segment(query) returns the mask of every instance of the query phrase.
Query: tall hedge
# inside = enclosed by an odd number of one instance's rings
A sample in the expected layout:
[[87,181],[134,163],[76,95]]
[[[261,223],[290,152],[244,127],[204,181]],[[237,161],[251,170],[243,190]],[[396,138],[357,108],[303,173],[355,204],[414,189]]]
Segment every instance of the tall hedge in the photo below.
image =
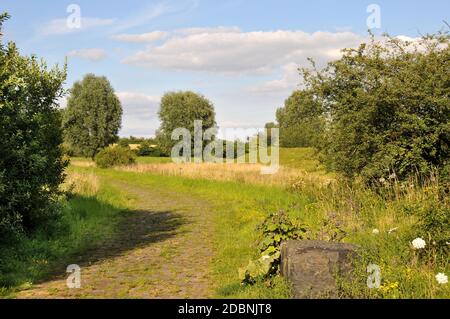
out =
[[[62,85],[66,77],[66,72],[57,68],[48,69],[44,62],[33,56],[29,57],[21,56],[13,42],[6,45],[0,44],[0,239],[4,238],[9,234],[31,229],[45,219],[52,217],[55,212],[51,207],[55,200],[59,185],[63,180],[63,171],[66,165],[62,157],[61,145],[62,141],[61,120],[55,101],[63,95]],[[0,18],[0,26],[9,17],[4,13]]]

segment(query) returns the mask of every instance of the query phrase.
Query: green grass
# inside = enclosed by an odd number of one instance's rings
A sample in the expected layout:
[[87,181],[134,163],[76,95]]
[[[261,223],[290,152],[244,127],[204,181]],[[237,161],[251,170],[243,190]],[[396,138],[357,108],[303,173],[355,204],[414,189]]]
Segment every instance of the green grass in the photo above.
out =
[[287,208],[304,200],[295,195],[290,195],[281,188],[251,186],[229,182],[221,182],[172,177],[166,177],[155,175],[113,171],[109,170],[98,170],[97,173],[104,177],[118,179],[144,187],[157,187],[167,189],[177,193],[184,193],[197,196],[199,200],[206,200],[213,205],[216,224],[214,234],[215,254],[213,268],[216,285],[218,286],[217,297],[226,298],[281,298],[290,296],[286,285],[281,279],[277,280],[278,284],[275,289],[268,288],[262,283],[252,286],[241,286],[238,276],[238,268],[245,266],[249,260],[256,256],[255,243],[258,237],[255,228],[263,220],[266,213],[282,207]]
[[[120,221],[120,211],[130,203],[126,195],[108,184],[112,180],[120,180],[143,187],[164,189],[174,194],[183,194],[211,204],[215,220],[213,242],[215,247],[213,265],[214,283],[217,288],[216,297],[227,298],[289,298],[289,288],[281,278],[277,278],[272,286],[268,287],[262,282],[252,285],[242,286],[238,278],[238,269],[257,256],[256,242],[258,238],[256,227],[268,213],[282,209],[309,225],[311,238],[326,240],[336,226],[346,232],[345,242],[354,243],[360,247],[361,256],[354,273],[354,283],[342,283],[340,296],[366,298],[450,298],[450,285],[438,285],[433,277],[439,272],[450,274],[448,258],[438,262],[416,261],[410,247],[410,240],[423,235],[418,232],[416,211],[423,206],[434,204],[433,191],[418,188],[397,196],[386,196],[360,186],[352,188],[340,183],[329,187],[307,184],[302,184],[295,191],[282,188],[207,180],[203,180],[100,169],[89,167],[71,167],[71,172],[92,173],[99,177],[102,182],[96,197],[77,197],[65,204],[63,223],[69,230],[49,236],[42,231],[23,239],[19,245],[10,249],[2,249],[0,259],[1,283],[17,287],[46,277],[60,260],[64,261],[69,256],[80,252],[104,238],[113,235],[115,227]],[[323,169],[314,158],[314,151],[310,149],[281,149],[281,164],[323,175]],[[382,288],[370,291],[366,286],[367,275],[366,268],[369,263],[374,263],[382,267]],[[381,230],[379,236],[372,233],[374,228]],[[161,159],[145,158],[151,162]],[[170,256],[170,250],[161,252]],[[324,228],[324,221],[331,225]],[[391,228],[397,229],[389,234]]]
[[68,265],[73,257],[84,252],[89,249],[94,247],[104,239],[114,236],[115,230],[121,220],[127,199],[116,189],[104,184],[95,197],[77,195],[68,201],[61,201],[62,216],[58,221],[44,226],[36,230],[30,235],[22,235],[11,243],[0,248],[0,296],[7,297],[13,295],[16,289],[28,288],[34,283],[48,278],[57,271],[66,270],[62,265]]
[[172,161],[173,160],[169,157],[138,157],[136,161],[137,163],[142,164],[158,164],[171,163]]

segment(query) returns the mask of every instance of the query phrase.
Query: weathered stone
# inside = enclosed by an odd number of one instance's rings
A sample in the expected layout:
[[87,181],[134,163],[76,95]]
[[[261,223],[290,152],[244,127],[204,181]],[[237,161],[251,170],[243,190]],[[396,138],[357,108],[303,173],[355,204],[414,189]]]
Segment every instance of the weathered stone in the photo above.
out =
[[281,273],[292,285],[294,298],[300,299],[313,298],[337,298],[337,288],[336,277],[337,275],[345,277],[351,273],[352,267],[352,260],[356,255],[356,246],[349,244],[337,243],[318,241],[289,241],[282,244],[281,249]]

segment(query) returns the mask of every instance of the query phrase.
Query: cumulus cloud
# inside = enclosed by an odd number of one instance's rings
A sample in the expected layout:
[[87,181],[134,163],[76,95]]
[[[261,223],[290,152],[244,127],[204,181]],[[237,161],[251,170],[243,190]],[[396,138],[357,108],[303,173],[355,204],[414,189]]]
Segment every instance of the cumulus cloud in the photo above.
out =
[[105,19],[85,17],[81,17],[81,23],[80,28],[70,28],[67,22],[67,19],[55,19],[50,21],[44,25],[39,29],[39,34],[43,36],[58,35],[65,35],[71,33],[80,32],[99,27],[110,26],[116,21],[113,19]]
[[82,49],[70,51],[68,54],[69,57],[76,57],[94,62],[102,60],[106,58],[107,54],[105,50],[96,48],[92,48],[88,49]]
[[123,62],[146,67],[178,70],[203,71],[219,73],[244,74],[250,74],[254,75],[269,74],[283,66],[293,63],[304,67],[308,57],[313,57],[320,64],[340,57],[340,49],[347,47],[355,47],[363,40],[362,36],[349,32],[322,32],[308,33],[300,31],[288,31],[284,30],[276,31],[242,32],[235,28],[223,28],[190,29],[168,38],[165,42],[160,45],[146,49],[126,58]]
[[159,108],[160,101],[160,97],[147,95],[142,93],[122,91],[116,93],[122,104],[123,112],[122,129],[120,133],[123,136],[131,136],[129,135],[148,137],[153,135],[159,126],[159,121],[157,116],[157,112]]
[[201,28],[197,27],[191,28],[184,28],[176,30],[175,33],[186,35],[204,34],[225,33],[237,33],[241,32],[240,28],[234,26],[230,27],[224,26],[219,26],[217,27],[211,27]]
[[141,43],[152,42],[166,38],[168,34],[167,32],[159,31],[155,31],[153,32],[146,33],[140,34],[120,34],[112,36],[113,39],[124,42]]
[[277,92],[281,94],[285,94],[285,92],[290,92],[294,90],[298,86],[300,78],[299,73],[299,66],[294,63],[290,63],[282,66],[282,76],[281,78],[254,85],[247,88],[247,91],[254,93],[263,93],[261,94]]

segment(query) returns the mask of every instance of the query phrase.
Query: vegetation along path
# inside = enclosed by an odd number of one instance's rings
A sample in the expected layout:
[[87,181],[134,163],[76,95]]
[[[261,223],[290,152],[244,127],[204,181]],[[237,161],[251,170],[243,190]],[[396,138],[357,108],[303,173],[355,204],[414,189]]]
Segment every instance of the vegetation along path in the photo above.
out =
[[47,282],[38,284],[31,289],[18,294],[17,298],[207,298],[212,296],[214,292],[212,285],[210,265],[212,258],[211,228],[213,217],[207,202],[192,198],[186,194],[180,194],[147,186],[139,186],[115,179],[110,182],[131,198],[132,210],[126,212],[127,216],[120,226],[119,234],[112,239],[107,240],[97,248],[76,257],[73,263],[81,266],[81,289],[68,289],[66,283],[67,274]]

